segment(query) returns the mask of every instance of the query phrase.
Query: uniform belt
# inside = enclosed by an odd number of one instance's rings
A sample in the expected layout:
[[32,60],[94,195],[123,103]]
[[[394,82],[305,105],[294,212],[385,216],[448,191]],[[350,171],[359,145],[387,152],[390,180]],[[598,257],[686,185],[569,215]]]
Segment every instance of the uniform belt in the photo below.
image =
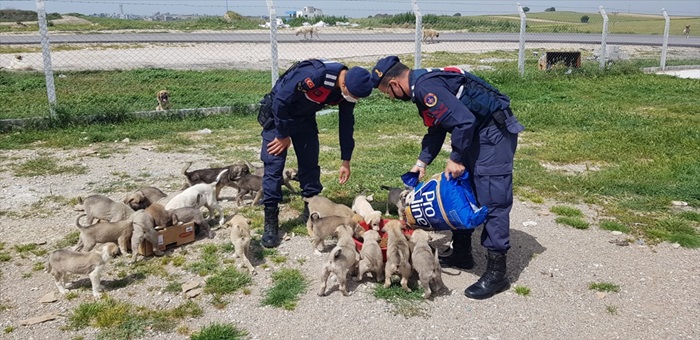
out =
[[509,108],[504,108],[506,109],[499,110],[492,113],[492,119],[491,121],[495,123],[498,127],[504,127],[506,121],[509,117],[513,116],[512,110]]

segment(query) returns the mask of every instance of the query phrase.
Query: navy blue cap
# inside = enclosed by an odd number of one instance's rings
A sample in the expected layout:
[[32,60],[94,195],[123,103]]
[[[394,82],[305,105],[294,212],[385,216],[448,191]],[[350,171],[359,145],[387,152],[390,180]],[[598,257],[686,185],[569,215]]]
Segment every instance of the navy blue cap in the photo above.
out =
[[354,96],[358,98],[362,98],[367,97],[371,94],[372,88],[371,78],[369,71],[361,67],[353,67],[346,72],[345,79],[345,85],[350,93]]
[[377,89],[385,73],[389,70],[396,64],[400,62],[400,59],[396,56],[387,56],[387,57],[380,59],[371,71],[372,86]]

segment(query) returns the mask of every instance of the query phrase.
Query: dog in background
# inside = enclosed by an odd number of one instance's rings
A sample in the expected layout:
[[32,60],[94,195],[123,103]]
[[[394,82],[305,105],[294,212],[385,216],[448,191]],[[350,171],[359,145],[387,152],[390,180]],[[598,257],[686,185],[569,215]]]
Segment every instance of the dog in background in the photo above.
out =
[[169,92],[170,91],[164,90],[159,90],[156,95],[156,99],[158,103],[158,105],[156,108],[157,111],[163,111],[168,110],[170,109]]
[[25,62],[22,55],[15,55],[14,59],[11,62],[9,68],[10,70],[25,71],[33,71],[34,69],[31,65]]
[[431,29],[424,29],[423,32],[423,42],[427,42],[428,38],[430,39],[430,43],[434,43],[434,38],[435,38],[439,37],[439,33],[437,30]]
[[[319,28],[314,26],[300,26],[302,27],[298,27],[295,31],[295,35],[298,36],[299,34],[303,34],[305,40],[311,40],[312,40],[315,32],[317,39],[320,39],[318,34],[319,30]],[[310,34],[310,38],[308,39],[307,38],[306,34]]]
[[687,38],[686,39],[689,37],[690,31],[690,25],[686,25],[683,31],[683,35]]
[[87,274],[90,279],[94,297],[100,297],[99,291],[103,289],[100,280],[103,267],[112,256],[112,254],[117,252],[117,246],[113,243],[108,243],[98,252],[78,252],[68,249],[62,249],[56,250],[49,255],[46,264],[46,271],[54,277],[55,284],[61,294],[65,295],[67,291],[65,286],[66,274]]
[[353,238],[353,231],[351,227],[345,225],[337,226],[335,233],[338,237],[338,243],[329,254],[326,262],[323,267],[321,279],[322,285],[318,293],[319,296],[325,296],[326,292],[327,280],[331,273],[335,274],[337,281],[339,285],[339,289],[344,296],[349,296],[346,286],[347,279],[347,275],[353,272],[359,260],[359,255],[356,250],[355,244]]

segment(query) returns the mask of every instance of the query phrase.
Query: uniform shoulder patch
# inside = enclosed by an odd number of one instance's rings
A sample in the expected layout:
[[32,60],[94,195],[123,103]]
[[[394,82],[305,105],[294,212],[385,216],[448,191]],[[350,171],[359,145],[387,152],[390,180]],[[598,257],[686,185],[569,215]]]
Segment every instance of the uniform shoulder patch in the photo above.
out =
[[438,100],[436,95],[432,93],[428,93],[424,98],[424,104],[428,107],[432,107],[436,105]]
[[304,81],[308,88],[311,89],[315,87],[315,85],[311,78],[309,77],[307,77]]

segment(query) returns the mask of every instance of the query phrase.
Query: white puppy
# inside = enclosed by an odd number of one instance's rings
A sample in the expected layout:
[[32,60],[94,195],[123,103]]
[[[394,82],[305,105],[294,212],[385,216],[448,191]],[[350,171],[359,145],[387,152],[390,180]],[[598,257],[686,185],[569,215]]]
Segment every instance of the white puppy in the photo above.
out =
[[376,231],[379,231],[379,227],[381,222],[382,216],[382,212],[375,210],[369,202],[373,201],[373,196],[358,195],[355,199],[352,206],[352,211],[362,216],[366,224]]
[[94,252],[78,252],[68,249],[60,249],[51,253],[47,259],[46,270],[54,277],[55,283],[61,294],[66,294],[67,291],[65,287],[66,274],[72,273],[75,274],[88,274],[91,282],[94,297],[100,297],[99,292],[102,288],[100,281],[101,272],[107,261],[111,258],[112,254],[117,252],[118,247],[113,243],[106,243],[102,248],[100,253]]
[[220,179],[229,170],[227,169],[221,171],[214,182],[210,183],[202,183],[191,186],[171,199],[165,206],[165,210],[173,210],[185,207],[198,207],[205,206],[209,211],[209,218],[214,219],[214,208],[218,211],[220,218],[219,225],[223,225],[225,218],[222,207],[218,203],[216,196],[216,186]]

